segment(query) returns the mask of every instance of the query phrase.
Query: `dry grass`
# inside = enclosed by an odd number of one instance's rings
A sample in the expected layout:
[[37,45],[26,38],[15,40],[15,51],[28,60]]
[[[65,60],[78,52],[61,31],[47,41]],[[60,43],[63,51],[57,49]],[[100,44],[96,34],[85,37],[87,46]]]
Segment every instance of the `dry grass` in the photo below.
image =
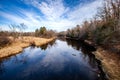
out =
[[101,49],[103,48],[98,48],[98,50],[94,53],[96,57],[100,60],[101,60],[102,64],[103,67],[109,78],[109,80],[120,80],[120,55],[115,53],[112,53],[108,51]]
[[54,38],[47,39],[45,38],[32,37],[23,37],[22,41],[23,39],[23,42],[27,43],[34,42],[35,42],[36,47],[37,46],[40,46],[44,44],[46,44],[54,39]]
[[[54,39],[56,38],[44,39],[46,38],[29,37],[22,37],[24,38],[19,38],[12,42],[11,44],[0,49],[0,58],[1,58],[13,55],[18,53],[22,51],[23,49],[23,48],[27,47],[31,45],[31,42],[34,42],[35,44],[35,46],[40,46],[48,43]],[[8,37],[12,40],[14,39],[12,37]]]

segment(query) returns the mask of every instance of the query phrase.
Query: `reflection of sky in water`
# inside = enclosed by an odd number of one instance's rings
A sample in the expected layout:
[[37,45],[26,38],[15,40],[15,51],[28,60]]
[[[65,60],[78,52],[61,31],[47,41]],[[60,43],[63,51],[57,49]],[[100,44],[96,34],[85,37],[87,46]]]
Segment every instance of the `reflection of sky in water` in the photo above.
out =
[[81,51],[76,50],[70,46],[68,46],[66,42],[58,40],[56,40],[55,44],[52,46],[49,45],[46,49],[47,50],[42,50],[41,48],[33,47],[35,48],[30,47],[26,48],[22,53],[15,56],[10,57],[10,58],[3,61],[5,70],[6,70],[2,76],[3,80],[7,75],[8,79],[9,77],[13,79],[14,79],[13,76],[20,79],[20,78],[31,77],[33,76],[34,78],[37,74],[38,75],[42,77],[49,76],[54,74],[59,75],[63,74],[74,75],[78,76],[82,75],[86,77],[86,79],[90,80],[92,79],[94,80],[94,77],[92,77],[96,74],[93,72],[92,73],[92,68],[88,63],[89,60],[87,55],[86,58]]

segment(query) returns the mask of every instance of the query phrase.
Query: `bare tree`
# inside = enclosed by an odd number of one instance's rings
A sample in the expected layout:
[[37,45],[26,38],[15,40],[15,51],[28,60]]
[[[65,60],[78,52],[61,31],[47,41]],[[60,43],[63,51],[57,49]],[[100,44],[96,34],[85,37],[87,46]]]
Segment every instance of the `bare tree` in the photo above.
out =
[[23,23],[20,23],[20,25],[18,25],[18,29],[20,30],[20,34],[21,38],[23,38],[22,35],[23,37],[23,32],[26,28],[27,30],[27,26]]
[[14,40],[17,38],[18,38],[17,30],[19,26],[15,24],[11,24],[10,26],[9,24],[9,27],[11,31],[11,35],[13,36]]

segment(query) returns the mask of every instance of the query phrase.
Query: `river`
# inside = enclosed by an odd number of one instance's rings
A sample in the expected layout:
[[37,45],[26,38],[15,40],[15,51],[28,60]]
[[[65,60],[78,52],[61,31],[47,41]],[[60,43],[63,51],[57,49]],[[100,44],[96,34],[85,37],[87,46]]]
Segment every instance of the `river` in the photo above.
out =
[[98,64],[95,58],[91,53],[90,48],[86,48],[80,41],[62,40],[57,40],[59,39],[47,44],[40,47],[36,47],[32,46],[26,48],[20,53],[16,55],[11,56],[0,60],[0,80],[104,80],[104,78],[101,72],[101,69],[99,69]]

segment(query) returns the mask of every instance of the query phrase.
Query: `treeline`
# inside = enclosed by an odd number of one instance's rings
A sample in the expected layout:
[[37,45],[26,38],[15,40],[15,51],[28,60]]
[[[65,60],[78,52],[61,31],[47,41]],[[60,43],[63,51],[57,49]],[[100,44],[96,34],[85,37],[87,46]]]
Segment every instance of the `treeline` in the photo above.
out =
[[[21,38],[22,41],[22,37],[26,35],[26,36],[31,34],[31,32],[23,32],[27,27],[24,23],[20,23],[19,25],[14,24],[8,25],[8,26],[10,30],[9,31],[5,31],[1,29],[0,30],[0,48],[1,48],[12,43],[14,41],[19,38]],[[12,37],[12,39],[9,38]],[[33,34],[33,33],[32,32],[32,34]]]
[[12,43],[13,42],[19,39],[19,40],[23,41],[22,40],[24,36],[28,36],[39,37],[50,38],[55,36],[56,32],[52,30],[47,30],[46,27],[40,27],[40,29],[37,29],[33,32],[25,32],[25,29],[27,29],[27,26],[23,23],[17,25],[15,24],[8,25],[8,26],[10,30],[8,31],[3,31],[0,27],[0,48],[1,48]]
[[98,12],[93,20],[89,21],[84,21],[82,25],[78,25],[74,28],[72,29],[68,29],[66,32],[66,37],[71,38],[78,38],[84,40],[89,40],[93,42],[98,45],[109,45],[116,44],[120,43],[120,0],[105,0],[102,7],[98,9]]
[[27,29],[27,26],[23,23],[22,23],[18,25],[14,24],[9,25],[9,29],[11,29],[9,31],[5,31],[1,29],[0,30],[0,37],[6,37],[11,36],[15,39],[23,36],[34,36],[39,37],[50,38],[55,36],[56,35],[56,31],[52,30],[47,30],[46,27],[41,27],[38,29],[37,29],[33,32],[25,32],[25,29]]
[[7,36],[5,37],[12,36],[14,38],[16,38],[24,36],[35,36],[35,32],[24,32],[20,33],[22,32],[17,32],[5,31],[0,31],[0,36]]
[[56,32],[52,30],[47,30],[46,27],[40,27],[40,28],[35,30],[35,36],[38,37],[50,38],[55,36],[56,34]]

